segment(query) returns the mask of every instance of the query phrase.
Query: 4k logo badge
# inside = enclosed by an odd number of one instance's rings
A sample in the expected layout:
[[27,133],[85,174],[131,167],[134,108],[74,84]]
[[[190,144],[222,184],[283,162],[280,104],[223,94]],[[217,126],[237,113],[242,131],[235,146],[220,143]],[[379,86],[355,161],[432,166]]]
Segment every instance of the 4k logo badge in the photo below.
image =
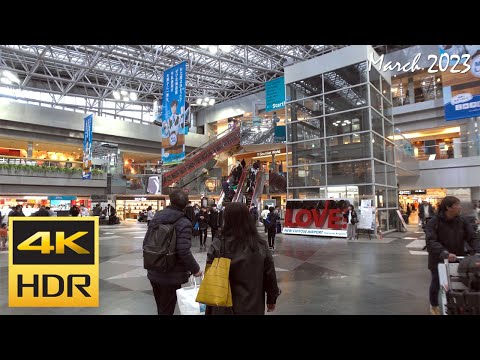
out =
[[11,217],[9,225],[10,250],[9,257],[9,307],[99,307],[99,269],[98,238],[98,217],[59,217],[55,218],[49,217]]

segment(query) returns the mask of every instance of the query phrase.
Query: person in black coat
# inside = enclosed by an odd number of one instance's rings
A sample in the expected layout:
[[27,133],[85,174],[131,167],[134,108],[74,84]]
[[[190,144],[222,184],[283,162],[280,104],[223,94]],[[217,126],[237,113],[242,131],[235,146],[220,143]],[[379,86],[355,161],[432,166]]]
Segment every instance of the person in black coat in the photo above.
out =
[[268,239],[269,249],[271,250],[275,250],[275,238],[277,230],[277,223],[280,219],[279,215],[275,212],[275,208],[272,206],[270,207],[269,208],[269,213],[267,214],[267,218],[265,222],[265,226],[268,232]]
[[39,210],[31,215],[32,216],[48,216],[46,217],[50,216],[50,214],[48,210],[46,210],[45,206],[41,206]]
[[176,290],[180,288],[182,284],[187,282],[191,273],[198,277],[202,275],[200,267],[191,252],[192,224],[190,220],[184,215],[184,210],[188,202],[188,195],[180,189],[176,189],[169,195],[170,205],[155,214],[149,225],[149,229],[162,224],[172,224],[178,221],[175,227],[176,235],[176,263],[174,268],[168,272],[160,272],[148,270],[147,276],[152,286],[159,316],[160,315],[173,315],[177,299],[176,294]]
[[209,224],[211,228],[212,236],[212,242],[216,235],[218,230],[222,225],[223,221],[223,211],[222,211],[218,209],[216,204],[212,204],[210,212],[208,214]]
[[206,207],[202,206],[199,213],[198,212],[196,216],[196,220],[199,224],[200,238],[200,248],[206,248],[207,231],[209,223],[209,215],[208,215]]
[[191,221],[193,225],[195,219],[195,215],[193,205],[192,207],[190,200],[188,204],[188,205],[185,210],[185,214]]
[[439,208],[438,215],[433,217],[425,226],[426,240],[426,245],[428,253],[428,268],[431,272],[432,277],[429,291],[430,305],[431,305],[430,312],[433,315],[440,315],[440,310],[438,304],[438,294],[440,287],[438,269],[438,264],[448,258],[449,261],[456,261],[457,256],[463,256],[469,254],[480,253],[480,243],[470,223],[464,218],[460,216],[461,209],[460,200],[452,196],[446,196],[442,201]]
[[255,225],[251,220],[248,209],[243,203],[231,203],[224,210],[224,224],[221,236],[214,239],[207,254],[207,263],[211,264],[215,258],[226,257],[231,259],[229,277],[232,295],[233,307],[215,307],[207,306],[206,315],[264,315],[266,306],[268,312],[274,311],[276,307],[276,300],[281,292],[278,287],[273,258],[264,239],[259,236]]

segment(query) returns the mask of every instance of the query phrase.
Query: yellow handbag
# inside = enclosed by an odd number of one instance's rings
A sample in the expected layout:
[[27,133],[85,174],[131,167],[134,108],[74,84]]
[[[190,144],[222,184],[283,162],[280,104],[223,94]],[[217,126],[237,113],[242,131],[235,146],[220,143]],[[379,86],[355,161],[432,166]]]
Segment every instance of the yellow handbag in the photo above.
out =
[[206,267],[204,277],[201,283],[196,299],[197,302],[212,306],[225,307],[233,307],[231,290],[229,278],[229,274],[231,259],[222,257],[214,259],[212,264],[207,264]]

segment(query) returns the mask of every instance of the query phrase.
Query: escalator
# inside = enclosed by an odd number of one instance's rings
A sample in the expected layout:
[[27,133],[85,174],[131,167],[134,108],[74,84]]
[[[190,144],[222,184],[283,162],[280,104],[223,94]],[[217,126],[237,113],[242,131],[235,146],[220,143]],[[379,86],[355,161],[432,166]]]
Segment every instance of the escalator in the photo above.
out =
[[287,181],[285,177],[277,173],[271,172],[269,175],[269,182],[270,192],[282,193],[286,193],[287,191]]
[[244,195],[245,191],[246,180],[249,172],[249,168],[245,167],[244,167],[242,171],[242,173],[237,186],[237,190],[234,197],[233,196],[232,202],[243,202]]
[[246,204],[249,209],[254,205],[256,205],[257,209],[261,209],[261,198],[262,196],[265,183],[265,175],[264,171],[260,170],[259,170],[256,176],[255,181],[255,186],[251,198],[247,198],[247,204]]
[[210,160],[214,158],[218,154],[222,152],[227,151],[239,145],[240,141],[240,127],[237,126],[232,129],[227,130],[217,135],[208,142],[190,153],[186,156],[184,161],[163,175],[163,186],[167,187],[179,181],[179,180],[203,166]]

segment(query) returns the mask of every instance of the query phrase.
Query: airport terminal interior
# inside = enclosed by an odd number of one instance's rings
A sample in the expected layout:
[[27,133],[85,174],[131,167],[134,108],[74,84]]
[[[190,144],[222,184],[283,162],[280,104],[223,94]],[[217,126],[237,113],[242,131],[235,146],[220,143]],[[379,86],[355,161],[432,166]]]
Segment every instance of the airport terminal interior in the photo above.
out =
[[[480,45],[0,45],[0,315],[157,315],[156,299],[144,265],[143,244],[150,221],[172,205],[168,195],[181,188],[193,205],[191,252],[203,271],[212,239],[212,223],[208,224],[206,247],[202,246],[196,207],[206,207],[208,213],[223,212],[233,203],[245,204],[273,260],[280,295],[271,315],[433,315],[429,291],[432,274],[427,266],[425,227],[446,197],[455,197],[461,205],[461,216],[471,222],[477,242],[480,199]],[[53,297],[48,291],[61,292],[62,285],[46,290],[27,301],[16,287],[21,275],[54,273],[57,280],[71,271],[73,264],[99,279],[98,306],[81,306],[81,290]],[[77,244],[56,234],[54,247],[46,229],[56,222],[69,236],[98,222],[98,236],[77,241],[95,251],[88,261],[71,260]],[[440,314],[448,313],[443,289],[439,292]],[[267,231],[267,213],[277,214],[274,226]],[[173,315],[184,315],[177,303]],[[356,211],[354,224],[348,206]],[[274,244],[267,238],[275,233]]]

